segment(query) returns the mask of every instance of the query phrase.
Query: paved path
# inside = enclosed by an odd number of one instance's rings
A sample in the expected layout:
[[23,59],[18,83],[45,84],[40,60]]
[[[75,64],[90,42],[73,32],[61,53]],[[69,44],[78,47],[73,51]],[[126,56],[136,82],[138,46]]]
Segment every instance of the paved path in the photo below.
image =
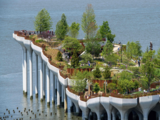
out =
[[114,45],[113,52],[114,53],[118,52],[118,47],[120,51],[121,46],[119,45]]

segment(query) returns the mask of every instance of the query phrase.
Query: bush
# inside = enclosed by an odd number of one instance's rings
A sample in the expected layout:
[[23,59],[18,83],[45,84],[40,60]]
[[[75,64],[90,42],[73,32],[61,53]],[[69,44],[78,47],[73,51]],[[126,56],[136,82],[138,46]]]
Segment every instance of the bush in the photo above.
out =
[[146,63],[146,58],[143,57],[142,59],[142,63]]
[[90,54],[86,54],[88,53],[84,54],[81,56],[82,60],[82,64],[83,63],[87,64],[89,60],[90,64],[91,63],[93,62],[92,55]]
[[57,57],[56,57],[58,61],[62,61],[63,59],[62,60],[62,55],[60,51],[57,53]]
[[108,67],[106,67],[103,75],[105,79],[107,79],[111,77],[111,73]]
[[93,89],[94,93],[95,91],[97,94],[100,89],[99,84],[97,83],[95,83]]
[[101,73],[99,68],[97,67],[96,66],[96,70],[93,71],[94,78],[101,78]]
[[79,66],[79,57],[78,57],[76,52],[74,52],[71,59],[71,67],[73,67],[74,68]]
[[129,62],[129,66],[135,66],[135,63],[131,62]]
[[44,41],[41,39],[37,40],[34,42],[39,43]]
[[126,67],[126,66],[121,64],[119,68],[121,69],[125,69]]

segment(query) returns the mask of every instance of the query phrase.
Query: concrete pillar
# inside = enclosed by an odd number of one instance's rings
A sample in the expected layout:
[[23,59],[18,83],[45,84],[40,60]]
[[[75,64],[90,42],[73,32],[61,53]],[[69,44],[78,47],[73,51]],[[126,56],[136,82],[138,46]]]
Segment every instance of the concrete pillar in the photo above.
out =
[[43,97],[45,100],[45,87],[46,83],[45,85],[46,79],[46,66],[44,60],[43,63]]
[[116,112],[117,112],[115,108],[113,108],[112,113],[112,120],[116,120]]
[[39,56],[40,60],[40,98],[42,102],[43,100],[43,72],[42,74],[43,64],[41,56],[40,58]]
[[60,91],[59,86],[60,88],[59,83],[59,81],[56,76],[57,81],[56,79],[57,83],[57,107],[60,107]]
[[33,81],[32,68],[32,60],[33,62],[32,57],[32,50],[30,50],[29,53],[29,63],[30,77],[30,99],[33,99]]
[[27,50],[28,49],[24,48],[24,94],[27,95]]
[[64,112],[67,112],[67,99],[66,90],[65,86],[63,86],[64,94]]
[[50,69],[49,71],[48,67],[46,67],[46,71],[47,81],[47,105],[50,105]]
[[24,48],[22,46],[22,78],[23,90],[23,94],[24,92]]
[[57,90],[57,80],[55,75],[55,90]]
[[36,74],[35,77],[36,75],[35,80],[35,94],[37,98],[38,96],[38,55],[35,54],[36,62],[36,67],[35,74]]
[[53,104],[55,101],[55,82],[56,84],[55,79],[55,75],[53,73],[53,89],[52,93],[53,91],[52,100]]
[[151,109],[154,108],[159,101],[159,95],[153,95],[149,96],[139,97],[139,103],[143,113],[143,120],[148,120],[148,115]]
[[62,84],[61,86],[61,96],[62,100],[61,98],[62,105],[64,102],[64,89],[63,91],[64,88]]

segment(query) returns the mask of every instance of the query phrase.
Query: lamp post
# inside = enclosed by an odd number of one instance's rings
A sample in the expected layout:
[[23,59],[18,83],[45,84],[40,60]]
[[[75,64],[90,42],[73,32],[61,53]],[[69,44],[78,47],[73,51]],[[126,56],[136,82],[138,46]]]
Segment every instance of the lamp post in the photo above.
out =
[[107,84],[106,79],[104,83],[105,87],[105,94],[106,92],[106,88]]

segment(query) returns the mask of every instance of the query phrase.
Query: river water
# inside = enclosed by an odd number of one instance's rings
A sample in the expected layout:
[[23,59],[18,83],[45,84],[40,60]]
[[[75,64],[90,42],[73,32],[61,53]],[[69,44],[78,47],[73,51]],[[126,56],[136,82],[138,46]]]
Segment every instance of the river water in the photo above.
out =
[[[21,64],[22,56],[22,51],[20,45],[13,39],[12,34],[15,30],[20,30],[24,29],[29,30],[34,30],[34,24],[33,22],[37,14],[41,9],[46,8],[50,14],[52,18],[53,22],[53,30],[55,31],[56,24],[61,18],[63,12],[67,17],[67,21],[70,26],[72,22],[81,23],[81,19],[82,15],[86,8],[87,4],[92,4],[95,11],[96,17],[96,21],[98,25],[102,25],[103,21],[107,20],[112,31],[116,36],[115,41],[120,41],[125,44],[129,41],[140,41],[142,46],[142,50],[145,51],[147,46],[149,46],[149,42],[152,41],[153,45],[153,49],[158,50],[160,47],[160,0],[136,0],[132,1],[126,0],[66,0],[0,0],[0,117],[4,117],[4,112],[8,115],[5,109],[9,109],[11,111],[10,115],[13,115],[14,118],[24,118],[29,119],[30,115],[33,119],[34,116],[29,113],[29,115],[24,114],[22,117],[18,111],[20,110],[22,112],[24,108],[31,109],[38,115],[37,109],[46,112],[36,118],[38,119],[76,119],[77,116],[72,115],[69,111],[69,114],[64,114],[63,108],[57,109],[56,107],[56,103],[51,105],[50,107],[47,107],[46,101],[42,102],[34,96],[33,100],[30,100],[28,95],[27,97],[23,96],[22,87],[22,68]],[[78,38],[84,38],[84,34],[81,28],[80,30]],[[33,63],[33,71],[35,71],[35,61]],[[49,113],[51,112],[57,115],[50,116]],[[33,81],[35,77],[33,72]],[[17,112],[13,113],[13,109]],[[18,110],[16,109],[18,106]],[[80,119],[82,117],[78,117]],[[36,59],[33,57],[34,60]],[[46,116],[44,115],[49,114]]]

